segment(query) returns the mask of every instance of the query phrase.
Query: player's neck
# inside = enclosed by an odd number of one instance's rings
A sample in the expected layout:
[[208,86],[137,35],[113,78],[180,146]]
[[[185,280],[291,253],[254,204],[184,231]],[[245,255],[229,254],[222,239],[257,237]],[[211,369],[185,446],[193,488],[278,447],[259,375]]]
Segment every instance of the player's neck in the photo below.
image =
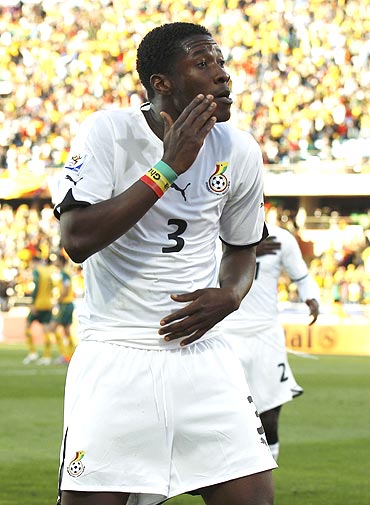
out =
[[156,107],[150,102],[150,107],[142,111],[146,120],[148,124],[151,129],[160,140],[163,140],[164,136],[164,123],[162,118],[158,112],[157,114]]

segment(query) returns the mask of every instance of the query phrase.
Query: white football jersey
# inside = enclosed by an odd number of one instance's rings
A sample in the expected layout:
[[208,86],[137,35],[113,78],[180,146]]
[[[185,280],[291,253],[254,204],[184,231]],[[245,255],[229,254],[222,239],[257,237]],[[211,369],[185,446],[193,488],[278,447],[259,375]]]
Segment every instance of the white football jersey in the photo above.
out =
[[277,324],[278,318],[278,280],[283,269],[292,281],[296,283],[300,299],[304,301],[314,298],[318,301],[320,295],[318,286],[310,274],[303,258],[297,241],[289,231],[278,226],[268,225],[269,236],[274,237],[276,241],[281,243],[281,249],[275,251],[276,254],[268,254],[257,257],[256,272],[252,287],[242,302],[238,310],[229,315],[222,323],[228,333],[231,329],[233,333],[240,332],[255,335],[260,330],[264,330]]
[[[170,300],[170,294],[192,292],[201,288],[216,287],[218,270],[215,251],[218,234],[227,244],[246,245],[257,243],[262,239],[264,224],[263,193],[263,166],[260,148],[252,136],[224,122],[215,125],[207,137],[197,159],[187,172],[179,176],[169,190],[155,204],[136,225],[112,244],[88,258],[83,264],[85,279],[85,294],[79,320],[80,338],[107,341],[140,347],[163,348],[178,347],[179,342],[165,343],[158,334],[159,322],[163,317],[181,308],[182,304]],[[115,197],[127,189],[163,157],[163,143],[150,129],[140,108],[130,108],[123,110],[106,110],[93,113],[85,121],[78,136],[72,146],[70,156],[61,177],[55,215],[74,206],[93,204]],[[206,336],[214,335],[218,331],[216,326]]]

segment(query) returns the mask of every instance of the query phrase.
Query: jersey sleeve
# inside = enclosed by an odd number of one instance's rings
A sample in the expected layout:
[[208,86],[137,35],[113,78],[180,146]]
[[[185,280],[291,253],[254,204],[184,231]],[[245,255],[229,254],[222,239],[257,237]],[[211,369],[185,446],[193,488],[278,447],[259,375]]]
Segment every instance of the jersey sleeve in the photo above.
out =
[[319,287],[310,274],[307,266],[302,256],[302,254],[297,241],[291,233],[286,230],[280,230],[285,234],[281,240],[282,246],[281,255],[283,268],[287,273],[292,282],[294,282],[297,286],[299,296],[301,300],[305,302],[307,299],[311,299],[315,298],[319,302],[320,294]]
[[259,146],[253,137],[245,132],[241,132],[242,136],[234,141],[234,153],[231,158],[233,173],[232,186],[229,198],[223,210],[220,222],[220,237],[222,241],[231,245],[239,246],[256,245],[268,235],[265,225],[265,217],[263,199],[263,164],[261,151]]
[[299,298],[303,301],[315,299],[319,302],[320,300],[320,292],[319,287],[313,277],[309,273],[306,277],[296,282],[297,287],[299,296]]
[[60,176],[57,193],[55,200],[57,202],[54,209],[54,213],[58,219],[61,213],[77,206],[85,206],[111,198],[113,189],[114,175],[114,143],[110,121],[102,111],[93,113],[82,123],[78,134],[72,144],[70,153],[67,162],[62,171]]

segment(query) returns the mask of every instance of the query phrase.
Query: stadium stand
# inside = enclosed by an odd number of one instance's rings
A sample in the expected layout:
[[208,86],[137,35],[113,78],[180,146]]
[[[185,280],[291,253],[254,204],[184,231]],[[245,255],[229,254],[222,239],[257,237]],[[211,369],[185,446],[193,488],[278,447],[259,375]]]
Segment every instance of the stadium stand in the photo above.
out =
[[19,2],[15,0],[1,2],[0,13],[0,94],[1,106],[0,165],[11,173],[26,167],[38,174],[47,167],[60,167],[66,159],[71,138],[83,117],[97,109],[120,106],[143,101],[144,97],[135,68],[136,45],[145,33],[157,24],[176,20],[201,22],[220,38],[232,79],[235,104],[235,121],[242,127],[252,131],[262,147],[266,164],[295,163],[315,155],[323,161],[350,158],[356,170],[367,170],[370,150],[367,140],[370,134],[369,93],[369,4],[355,0],[334,2],[298,0],[277,0],[255,1],[235,0],[193,1],[167,0],[155,2],[94,0],[63,1],[53,0]]

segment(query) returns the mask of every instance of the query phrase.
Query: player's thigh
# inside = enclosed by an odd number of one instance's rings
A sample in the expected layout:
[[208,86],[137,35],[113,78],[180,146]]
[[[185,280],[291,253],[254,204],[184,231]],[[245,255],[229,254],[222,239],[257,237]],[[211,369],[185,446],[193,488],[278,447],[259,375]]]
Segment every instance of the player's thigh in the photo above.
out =
[[273,483],[272,470],[265,471],[215,485],[199,490],[202,497],[206,505],[273,505],[274,497],[274,488]]
[[86,492],[66,491],[62,491],[61,505],[125,505],[129,496],[129,493],[99,492]]

